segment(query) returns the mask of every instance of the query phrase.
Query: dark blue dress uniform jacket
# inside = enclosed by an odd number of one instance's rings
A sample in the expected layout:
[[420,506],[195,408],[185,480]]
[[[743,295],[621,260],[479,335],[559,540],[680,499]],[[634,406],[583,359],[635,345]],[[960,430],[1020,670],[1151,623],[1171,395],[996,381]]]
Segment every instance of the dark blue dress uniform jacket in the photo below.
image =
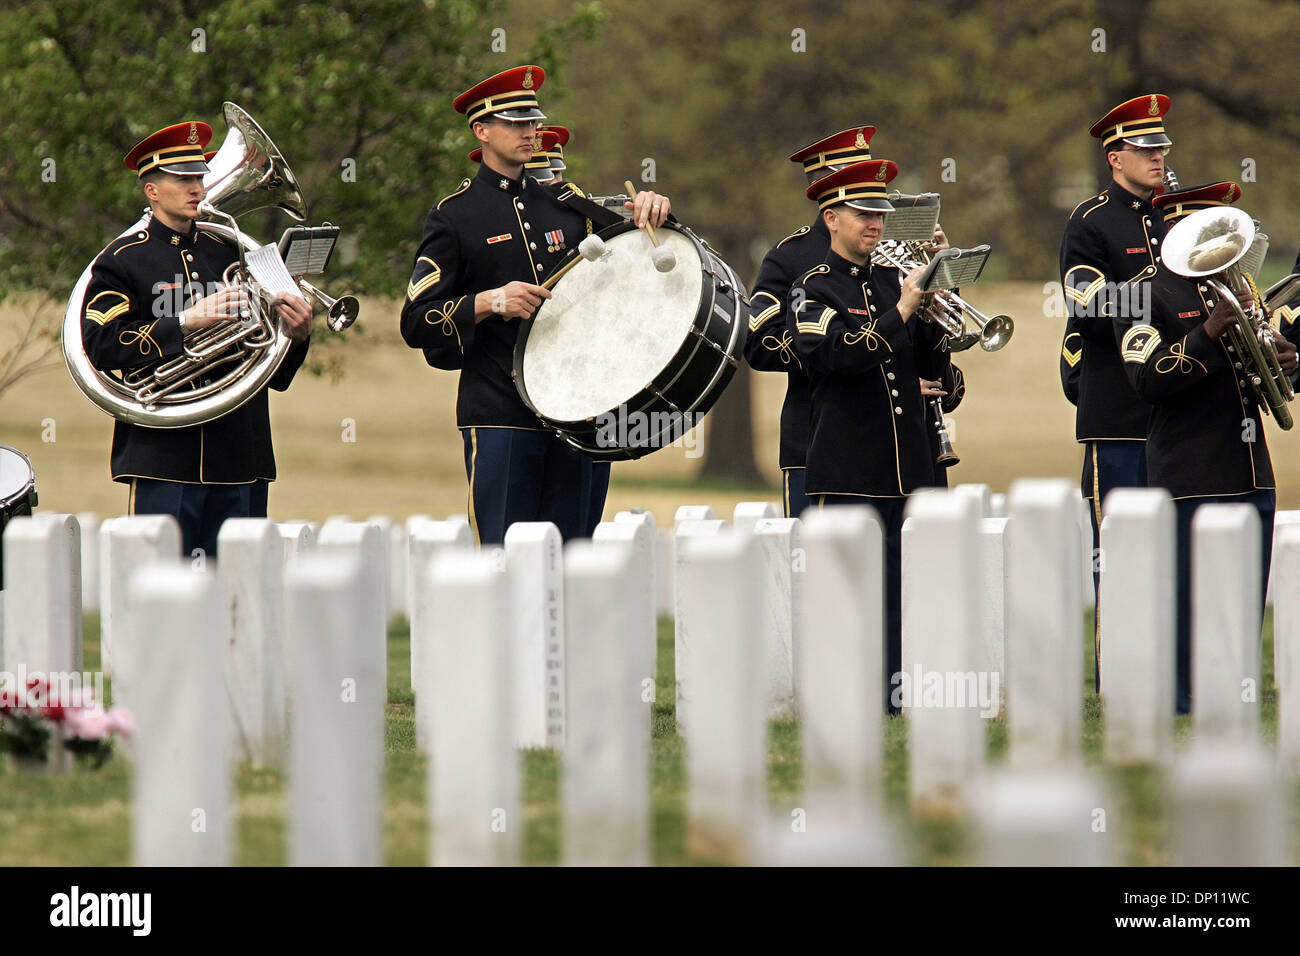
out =
[[[144,227],[116,239],[95,260],[84,300],[81,326],[83,345],[92,364],[100,371],[130,370],[183,353],[178,314],[198,299],[217,290],[226,267],[239,258],[234,246],[196,228],[182,235],[153,218]],[[113,480],[125,482],[138,477],[197,484],[243,484],[276,478],[266,390],[261,390],[237,409],[207,424],[173,429],[149,428],[116,421],[111,462]],[[307,356],[307,342],[294,343],[268,386],[284,391]]]
[[1216,299],[1209,287],[1169,272],[1162,264],[1153,282],[1153,306],[1150,326],[1117,319],[1112,326],[1130,383],[1152,408],[1146,449],[1149,486],[1166,488],[1174,498],[1237,495],[1274,487],[1274,478],[1257,401],[1234,366],[1237,358],[1226,335],[1212,341],[1203,328]]
[[820,215],[813,224],[802,228],[779,243],[764,257],[752,294],[748,336],[745,347],[746,360],[755,370],[787,373],[787,388],[781,412],[779,465],[782,469],[805,466],[810,424],[811,403],[808,379],[794,351],[792,333],[786,324],[787,298],[793,284],[815,266],[825,261],[831,238]]
[[1116,348],[1112,322],[1150,300],[1141,286],[1155,276],[1165,229],[1162,216],[1146,201],[1112,183],[1106,191],[1080,204],[1071,214],[1062,240],[1060,266],[1068,320],[1059,364],[1064,392],[1076,406],[1076,437],[1077,441],[1145,439],[1149,407],[1133,391]]
[[457,427],[509,427],[544,430],[543,424],[521,399],[511,377],[518,322],[496,315],[474,324],[474,295],[516,280],[540,284],[592,230],[592,220],[564,202],[558,193],[524,175],[522,180],[509,179],[482,164],[476,175],[430,210],[401,313],[401,332],[408,346],[422,349],[429,364],[442,369],[461,369],[457,405]]
[[826,262],[814,268],[793,286],[788,321],[797,354],[811,379],[812,424],[807,461],[806,484],[808,496],[828,494],[894,498],[933,484],[935,474],[928,431],[929,421],[917,378],[944,379],[950,363],[943,330],[914,314],[906,324],[899,315],[900,277],[896,269],[877,266],[858,266],[829,251]]

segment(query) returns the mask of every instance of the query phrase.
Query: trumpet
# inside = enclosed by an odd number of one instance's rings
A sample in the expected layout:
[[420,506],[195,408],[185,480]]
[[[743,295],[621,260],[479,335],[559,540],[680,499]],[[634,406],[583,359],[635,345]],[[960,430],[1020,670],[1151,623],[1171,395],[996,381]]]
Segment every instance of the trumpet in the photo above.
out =
[[1272,413],[1281,429],[1288,430],[1295,424],[1288,405],[1295,394],[1289,378],[1282,369],[1274,342],[1270,313],[1256,290],[1250,270],[1261,262],[1268,241],[1248,215],[1240,209],[1221,207],[1195,211],[1173,226],[1166,235],[1161,259],[1171,272],[1206,283],[1233,311],[1236,319],[1227,329],[1234,366],[1249,384],[1263,412]]
[[[990,317],[968,303],[951,289],[932,294],[930,304],[923,307],[922,318],[940,325],[949,336],[949,349],[954,352],[963,351],[978,343],[985,351],[997,351],[1008,343],[1014,331],[1014,323],[1010,317],[1002,314]],[[872,255],[877,263],[899,269],[903,274],[929,264],[930,256],[925,243],[884,240],[878,244]],[[978,326],[978,331],[965,328],[967,316]]]

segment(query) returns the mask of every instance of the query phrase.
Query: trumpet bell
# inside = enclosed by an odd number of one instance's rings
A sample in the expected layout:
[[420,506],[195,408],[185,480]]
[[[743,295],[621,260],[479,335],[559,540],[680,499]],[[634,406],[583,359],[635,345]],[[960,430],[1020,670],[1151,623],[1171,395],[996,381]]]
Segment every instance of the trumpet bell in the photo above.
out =
[[227,101],[222,108],[229,128],[225,140],[209,164],[209,171],[204,177],[205,196],[199,211],[210,214],[213,210],[234,218],[258,208],[275,206],[299,221],[306,219],[306,206],[301,189],[291,169],[274,143],[251,116],[235,103]]
[[313,300],[327,310],[327,324],[331,331],[340,332],[351,326],[359,316],[359,302],[355,296],[347,294],[335,299],[304,279],[300,279],[299,284],[301,289]]
[[329,308],[327,323],[330,329],[335,332],[340,332],[351,326],[359,316],[359,303],[355,296],[347,295],[339,297]]
[[1014,331],[1014,322],[1008,315],[998,315],[989,319],[982,327],[979,338],[981,347],[986,351],[996,351],[1004,347],[1010,340]]

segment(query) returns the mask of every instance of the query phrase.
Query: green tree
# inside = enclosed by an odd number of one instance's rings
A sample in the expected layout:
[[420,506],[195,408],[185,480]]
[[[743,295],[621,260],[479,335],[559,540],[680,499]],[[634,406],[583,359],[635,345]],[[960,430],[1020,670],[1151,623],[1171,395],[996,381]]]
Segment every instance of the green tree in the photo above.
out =
[[[336,2],[285,4],[264,0],[129,0],[108,4],[85,0],[26,0],[0,14],[0,98],[7,106],[0,134],[0,291],[43,290],[60,301],[101,248],[135,219],[144,202],[137,181],[122,166],[122,155],[151,131],[189,117],[213,124],[215,149],[226,133],[220,105],[230,99],[249,111],[277,143],[303,186],[311,222],[331,221],[341,226],[345,240],[325,282],[330,286],[400,298],[427,208],[464,176],[471,137],[464,120],[450,109],[450,98],[489,72],[509,66],[492,49],[492,30],[508,18],[505,0],[340,0]],[[534,55],[556,62],[593,34],[600,17],[599,5],[576,5],[531,35]],[[248,234],[270,241],[288,224],[283,214],[263,209],[240,218]],[[35,350],[31,343],[15,361],[29,365]]]

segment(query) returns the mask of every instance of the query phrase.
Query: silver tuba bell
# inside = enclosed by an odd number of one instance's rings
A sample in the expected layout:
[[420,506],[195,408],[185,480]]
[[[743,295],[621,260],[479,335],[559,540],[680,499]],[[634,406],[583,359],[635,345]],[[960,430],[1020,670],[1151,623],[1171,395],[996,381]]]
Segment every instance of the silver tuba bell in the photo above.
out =
[[[195,227],[235,244],[240,260],[227,271],[226,279],[250,285],[250,311],[238,321],[223,322],[185,334],[184,354],[116,375],[96,370],[86,354],[81,335],[82,311],[94,261],[84,270],[70,297],[64,319],[62,341],[65,360],[74,382],[96,405],[119,420],[146,427],[177,428],[206,423],[235,410],[268,384],[293,343],[275,315],[273,302],[258,293],[258,285],[249,275],[244,255],[262,246],[240,230],[235,217],[273,205],[300,222],[306,217],[305,203],[294,174],[273,142],[247,112],[230,101],[223,108],[229,132],[204,177],[205,195]],[[348,295],[334,300],[300,278],[296,281],[304,296],[330,311],[329,326],[337,332],[351,324],[358,312],[356,297]],[[121,235],[144,229],[150,220],[149,211]]]
[[1295,395],[1289,378],[1282,368],[1273,340],[1274,332],[1267,306],[1255,287],[1253,275],[1262,264],[1269,243],[1248,214],[1234,207],[1212,207],[1190,213],[1166,232],[1161,259],[1172,273],[1201,281],[1232,309],[1236,320],[1225,330],[1233,349],[1238,369],[1250,386],[1263,413],[1272,413],[1281,429],[1289,430],[1295,422],[1288,404]]

